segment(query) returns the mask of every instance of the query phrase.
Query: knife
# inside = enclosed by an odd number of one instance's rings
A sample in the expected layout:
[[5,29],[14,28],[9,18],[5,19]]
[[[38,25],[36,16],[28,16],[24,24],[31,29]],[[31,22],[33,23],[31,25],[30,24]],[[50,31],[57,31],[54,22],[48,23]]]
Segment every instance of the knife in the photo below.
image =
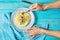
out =
[[29,4],[33,4],[34,3],[24,0],[21,1]]

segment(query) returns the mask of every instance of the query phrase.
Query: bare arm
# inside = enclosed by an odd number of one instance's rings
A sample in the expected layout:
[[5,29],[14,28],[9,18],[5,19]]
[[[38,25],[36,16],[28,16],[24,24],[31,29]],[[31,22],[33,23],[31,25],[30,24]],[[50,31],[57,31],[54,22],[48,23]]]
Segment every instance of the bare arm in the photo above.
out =
[[52,3],[48,4],[44,4],[43,7],[43,9],[54,8],[60,8],[60,1],[59,1]]
[[[39,28],[35,27],[37,28],[32,28],[29,30],[26,31],[29,33],[28,35],[35,37],[36,35],[41,34],[45,34],[53,36],[60,38],[60,31],[47,30]],[[32,4],[29,8],[29,10],[43,10],[51,8],[60,8],[60,1],[58,1],[53,3],[41,5],[36,3],[37,4]]]
[[60,8],[60,1],[56,1],[58,2],[54,2],[49,4],[45,4],[41,5],[37,3],[33,4],[29,7],[29,10],[43,10],[51,8]]
[[[60,8],[60,1],[59,1],[52,3],[43,5],[44,10],[45,9],[52,8]],[[60,31],[54,31],[48,30],[44,30],[43,33],[49,35],[54,36],[60,38]]]
[[58,38],[60,38],[60,31],[53,31],[49,30],[45,30],[44,29],[43,34],[51,35],[49,36],[54,36]]
[[24,31],[29,33],[27,34],[33,37],[37,36],[39,34],[44,34],[52,36],[59,38],[60,38],[60,31],[59,31],[47,30],[37,27],[33,28],[29,28],[31,29]]

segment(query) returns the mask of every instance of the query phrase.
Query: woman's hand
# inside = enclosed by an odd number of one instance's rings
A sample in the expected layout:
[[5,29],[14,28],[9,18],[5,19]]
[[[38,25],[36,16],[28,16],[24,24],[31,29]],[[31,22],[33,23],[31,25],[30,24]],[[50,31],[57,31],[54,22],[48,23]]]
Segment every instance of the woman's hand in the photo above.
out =
[[60,38],[60,31],[52,31],[54,30],[50,31],[52,30],[47,30],[37,27],[33,28],[31,28],[25,31],[26,32],[29,34],[26,34],[32,36],[32,38],[40,34],[45,34],[57,37],[58,38]]
[[36,3],[31,5],[29,8],[29,10],[45,10],[51,8],[60,8],[60,1],[56,1],[58,2],[54,2],[49,4],[45,4],[41,5]]
[[32,4],[29,8],[29,10],[42,10],[43,9],[42,5],[35,3],[36,4]]
[[25,31],[25,32],[29,33],[27,35],[34,37],[38,35],[43,33],[44,29],[37,27],[33,28],[31,28]]

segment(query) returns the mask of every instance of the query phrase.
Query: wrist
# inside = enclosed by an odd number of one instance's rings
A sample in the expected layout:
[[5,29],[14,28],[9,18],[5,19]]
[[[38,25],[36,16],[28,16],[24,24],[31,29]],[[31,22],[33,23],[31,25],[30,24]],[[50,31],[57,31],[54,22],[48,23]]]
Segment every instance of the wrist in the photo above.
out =
[[43,29],[42,28],[40,32],[42,33],[40,34],[47,34],[45,33],[49,30]]
[[41,7],[43,7],[43,10],[45,10],[49,8],[49,5],[47,4],[45,4]]
[[49,31],[50,30],[45,30],[44,29],[43,34],[47,34]]

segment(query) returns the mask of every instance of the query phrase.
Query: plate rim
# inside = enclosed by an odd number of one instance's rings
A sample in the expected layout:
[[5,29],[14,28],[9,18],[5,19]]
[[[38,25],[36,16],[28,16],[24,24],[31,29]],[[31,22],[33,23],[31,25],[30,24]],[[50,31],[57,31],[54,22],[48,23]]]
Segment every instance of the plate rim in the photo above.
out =
[[[17,30],[19,31],[26,30],[30,28],[34,25],[35,21],[35,17],[32,11],[29,11],[32,13],[33,17],[33,24],[32,25],[30,24],[32,26],[26,29],[21,29],[20,27],[18,28],[16,27],[12,20],[13,20],[14,16],[14,14],[17,14],[15,13],[21,9],[25,9],[28,10],[28,8],[21,7],[23,8],[19,8],[12,12],[11,19],[12,26]],[[17,11],[16,12],[16,10],[17,10]],[[29,14],[30,14],[30,13],[29,12]],[[13,17],[13,18],[12,19],[12,17]]]

